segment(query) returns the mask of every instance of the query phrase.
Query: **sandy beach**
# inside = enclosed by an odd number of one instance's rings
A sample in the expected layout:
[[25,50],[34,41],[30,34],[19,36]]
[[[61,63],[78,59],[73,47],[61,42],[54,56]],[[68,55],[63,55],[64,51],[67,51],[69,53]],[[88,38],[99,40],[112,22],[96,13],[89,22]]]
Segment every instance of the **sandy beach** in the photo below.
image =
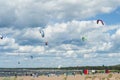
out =
[[61,75],[57,76],[57,75],[48,76],[42,75],[37,77],[31,76],[20,76],[14,77],[16,76],[6,77],[0,77],[0,80],[120,80],[120,74],[116,73],[111,73],[109,74],[101,74],[87,75],[82,75],[76,74],[75,76],[73,75],[67,75],[69,76]]

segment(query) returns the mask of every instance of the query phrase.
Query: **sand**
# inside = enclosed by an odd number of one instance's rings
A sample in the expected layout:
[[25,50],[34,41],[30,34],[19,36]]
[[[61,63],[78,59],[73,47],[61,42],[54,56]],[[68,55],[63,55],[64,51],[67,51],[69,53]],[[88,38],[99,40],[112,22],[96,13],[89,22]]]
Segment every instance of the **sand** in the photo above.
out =
[[0,77],[0,80],[120,80],[120,74],[115,73],[112,73],[108,74],[100,74],[88,75],[84,75],[76,74],[75,76],[73,75],[64,76],[66,75],[55,76],[57,75],[49,76],[50,77],[42,75],[37,77],[29,76],[21,76],[13,77],[15,76],[7,77]]

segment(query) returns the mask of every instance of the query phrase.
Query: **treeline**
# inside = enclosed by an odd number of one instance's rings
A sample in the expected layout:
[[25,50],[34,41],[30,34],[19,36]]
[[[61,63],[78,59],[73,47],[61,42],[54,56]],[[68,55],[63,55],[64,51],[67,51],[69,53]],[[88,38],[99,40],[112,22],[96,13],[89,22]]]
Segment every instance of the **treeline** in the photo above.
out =
[[22,69],[27,70],[81,70],[85,69],[92,70],[103,70],[107,69],[112,70],[120,70],[120,65],[112,66],[106,66],[102,65],[104,66],[82,66],[68,67],[54,68],[0,68],[0,69],[5,70],[3,69],[8,70],[6,69],[11,70],[9,69],[14,70],[24,70]]
[[112,70],[120,70],[120,66],[86,66],[80,67],[76,66],[78,67],[65,67],[60,69],[67,70],[82,70],[80,69],[84,70],[82,69],[94,70],[92,69],[97,70],[103,70],[107,69]]

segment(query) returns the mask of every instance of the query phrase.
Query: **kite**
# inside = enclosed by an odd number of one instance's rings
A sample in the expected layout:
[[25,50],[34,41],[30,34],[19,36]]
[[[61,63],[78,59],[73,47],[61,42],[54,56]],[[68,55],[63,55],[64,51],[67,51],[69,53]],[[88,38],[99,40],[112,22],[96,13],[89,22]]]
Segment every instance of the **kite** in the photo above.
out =
[[20,61],[18,61],[18,64],[20,64]]
[[3,39],[3,36],[0,35],[0,39]]
[[48,45],[48,42],[45,42],[45,45]]
[[86,41],[88,39],[86,37],[82,37],[82,41]]
[[33,59],[33,56],[30,56],[31,59]]
[[101,22],[103,26],[104,24],[104,22],[102,20],[98,19],[97,22],[98,25],[100,21]]
[[39,32],[40,32],[42,37],[44,37],[45,36],[44,31],[40,29]]

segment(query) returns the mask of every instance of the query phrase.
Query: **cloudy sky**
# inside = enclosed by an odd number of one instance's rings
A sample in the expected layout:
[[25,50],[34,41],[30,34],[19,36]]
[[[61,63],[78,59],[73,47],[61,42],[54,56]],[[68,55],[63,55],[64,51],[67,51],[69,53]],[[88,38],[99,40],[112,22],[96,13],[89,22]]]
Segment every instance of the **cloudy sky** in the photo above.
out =
[[[120,64],[120,0],[0,0],[0,36],[3,36],[4,38],[0,40],[0,67],[57,67],[80,66],[84,66],[88,65],[90,66],[101,65],[99,66],[106,65],[113,65]],[[98,18],[104,22],[104,25],[100,24],[102,23],[97,24],[97,22]],[[42,37],[39,31],[39,30],[43,30],[45,35],[46,36]],[[85,37],[87,39],[84,41],[82,41],[81,37]],[[48,42],[48,45],[45,45],[45,42]]]

